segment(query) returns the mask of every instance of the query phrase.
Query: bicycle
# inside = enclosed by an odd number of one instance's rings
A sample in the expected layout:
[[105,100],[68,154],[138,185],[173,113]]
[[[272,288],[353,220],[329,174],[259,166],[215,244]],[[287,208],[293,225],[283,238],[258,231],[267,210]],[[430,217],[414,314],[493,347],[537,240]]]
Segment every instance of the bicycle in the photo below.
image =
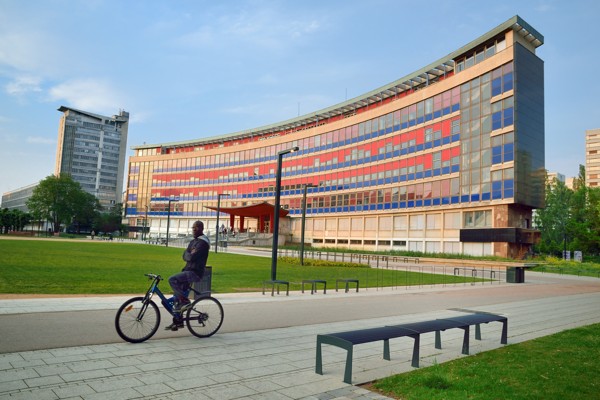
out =
[[215,334],[221,327],[224,317],[223,307],[218,300],[210,296],[210,292],[200,292],[194,289],[190,288],[198,297],[184,313],[173,310],[175,297],[167,298],[158,287],[162,277],[156,274],[144,274],[152,281],[149,288],[144,296],[134,297],[122,304],[117,312],[115,319],[115,328],[120,337],[126,341],[133,343],[138,343],[148,340],[155,334],[159,327],[161,319],[161,315],[158,306],[152,299],[155,294],[159,297],[163,306],[173,317],[173,322],[179,324],[185,323],[189,331],[195,336],[202,338],[209,337]]

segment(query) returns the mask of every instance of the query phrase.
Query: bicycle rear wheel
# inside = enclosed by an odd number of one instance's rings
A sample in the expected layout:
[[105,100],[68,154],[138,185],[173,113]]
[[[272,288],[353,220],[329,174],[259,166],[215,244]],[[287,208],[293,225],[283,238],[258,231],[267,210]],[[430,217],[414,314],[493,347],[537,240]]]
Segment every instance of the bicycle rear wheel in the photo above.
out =
[[135,297],[126,301],[118,310],[115,319],[115,327],[120,337],[126,341],[133,343],[140,343],[152,337],[156,332],[160,324],[161,315],[157,306],[152,300],[145,301],[145,297]]
[[214,298],[210,297],[201,297],[195,301],[187,312],[186,317],[186,323],[189,331],[194,335],[201,338],[212,336],[214,334],[220,329],[224,318],[223,308],[220,302]]

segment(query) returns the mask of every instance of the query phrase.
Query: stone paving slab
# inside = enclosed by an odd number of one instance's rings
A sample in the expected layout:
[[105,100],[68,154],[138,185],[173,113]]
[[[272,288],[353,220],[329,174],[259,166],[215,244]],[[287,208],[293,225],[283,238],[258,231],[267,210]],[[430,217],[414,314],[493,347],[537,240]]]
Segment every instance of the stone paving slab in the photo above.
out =
[[[457,315],[456,310],[439,310],[425,313],[258,331],[218,334],[206,340],[189,337],[155,340],[139,344],[120,343],[4,354],[0,355],[0,399],[183,399],[188,398],[214,400],[236,399],[380,399],[384,397],[342,382],[344,370],[345,352],[333,346],[323,346],[323,376],[314,373],[316,334],[410,322]],[[583,294],[512,302],[482,307],[477,310],[502,314],[508,317],[508,342],[512,344],[575,327],[600,322],[600,293]],[[392,361],[382,360],[382,342],[356,346],[354,356],[353,383],[357,384],[411,370],[412,340],[401,338],[390,341]],[[421,336],[421,364],[425,366],[461,357],[462,330],[455,329],[442,332],[442,350],[434,349],[434,334]],[[500,347],[501,324],[482,324],[482,341],[471,340],[471,354]]]

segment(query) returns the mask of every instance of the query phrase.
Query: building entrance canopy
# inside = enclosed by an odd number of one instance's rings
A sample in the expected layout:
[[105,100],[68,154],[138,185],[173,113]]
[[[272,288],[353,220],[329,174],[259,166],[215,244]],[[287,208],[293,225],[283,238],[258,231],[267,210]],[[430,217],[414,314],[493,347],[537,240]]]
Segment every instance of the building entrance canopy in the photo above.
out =
[[[246,217],[259,219],[258,229],[261,233],[265,231],[265,222],[269,220],[268,230],[271,234],[273,231],[273,223],[275,208],[272,204],[265,202],[262,203],[237,207],[220,207],[219,211],[230,215],[230,226],[233,227],[235,218],[237,215],[240,219],[240,223],[239,228],[241,232],[245,231],[244,222]],[[288,211],[280,208],[279,213],[280,218],[289,215]],[[206,206],[206,208],[217,211],[217,207]]]

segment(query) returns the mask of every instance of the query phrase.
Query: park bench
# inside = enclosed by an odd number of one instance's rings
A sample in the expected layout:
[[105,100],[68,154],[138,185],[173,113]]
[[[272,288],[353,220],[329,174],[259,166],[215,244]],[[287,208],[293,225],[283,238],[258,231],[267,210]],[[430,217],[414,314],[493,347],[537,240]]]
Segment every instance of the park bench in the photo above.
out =
[[352,367],[353,345],[380,341],[384,342],[383,359],[390,360],[390,353],[389,340],[394,338],[407,337],[414,339],[412,359],[411,365],[418,369],[419,363],[420,335],[424,333],[435,332],[435,347],[441,350],[441,337],[440,332],[448,329],[459,328],[464,330],[462,354],[469,354],[469,348],[470,326],[476,325],[476,339],[481,340],[480,324],[497,321],[503,323],[501,338],[501,344],[507,344],[507,318],[501,315],[486,313],[475,313],[453,317],[398,325],[326,334],[317,335],[316,362],[315,372],[322,375],[322,344],[327,344],[342,348],[347,351],[345,366],[344,382],[351,385],[352,373]]

